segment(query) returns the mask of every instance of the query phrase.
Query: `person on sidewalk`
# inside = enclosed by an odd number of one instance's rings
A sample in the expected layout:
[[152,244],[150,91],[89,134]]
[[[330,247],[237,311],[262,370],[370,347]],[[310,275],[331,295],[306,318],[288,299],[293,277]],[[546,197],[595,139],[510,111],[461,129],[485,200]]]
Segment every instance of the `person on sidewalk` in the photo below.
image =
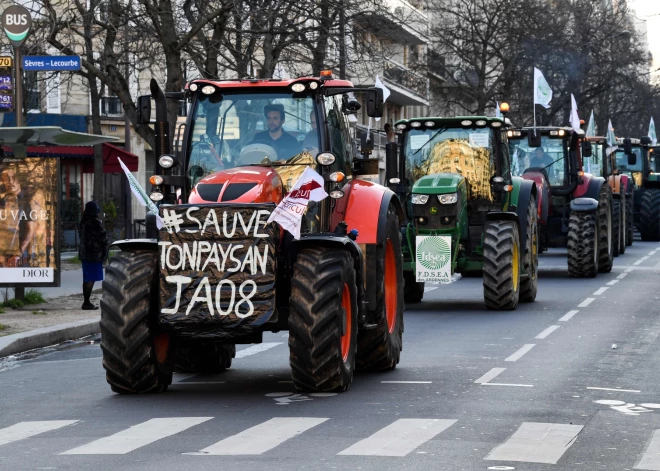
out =
[[79,230],[80,235],[79,258],[82,262],[83,280],[83,288],[84,302],[82,306],[82,310],[95,310],[100,308],[90,302],[90,298],[95,282],[103,280],[103,262],[107,256],[108,246],[106,232],[98,216],[101,210],[97,203],[92,200],[85,204],[85,208]]

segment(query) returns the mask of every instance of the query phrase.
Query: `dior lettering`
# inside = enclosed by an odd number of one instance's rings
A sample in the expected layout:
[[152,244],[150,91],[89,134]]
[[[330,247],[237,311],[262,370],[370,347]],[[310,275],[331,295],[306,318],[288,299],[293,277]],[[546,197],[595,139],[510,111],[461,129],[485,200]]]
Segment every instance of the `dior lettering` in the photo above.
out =
[[23,278],[42,278],[47,277],[49,276],[49,272],[48,270],[38,269],[23,269],[23,275],[22,273]]

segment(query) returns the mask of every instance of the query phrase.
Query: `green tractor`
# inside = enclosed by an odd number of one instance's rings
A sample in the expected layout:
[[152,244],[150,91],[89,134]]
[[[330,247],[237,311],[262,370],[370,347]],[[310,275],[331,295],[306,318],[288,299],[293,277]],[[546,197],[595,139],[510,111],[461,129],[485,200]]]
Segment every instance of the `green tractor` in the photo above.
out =
[[403,134],[398,168],[396,149],[389,146],[387,183],[406,201],[407,223],[402,229],[404,263],[405,299],[412,304],[423,299],[425,282],[451,283],[456,273],[466,277],[483,277],[484,300],[487,307],[496,310],[515,309],[520,301],[526,302],[535,301],[537,290],[538,242],[536,190],[535,182],[512,176],[506,130],[511,125],[508,119],[478,116],[445,118],[415,118],[399,121],[394,125]]

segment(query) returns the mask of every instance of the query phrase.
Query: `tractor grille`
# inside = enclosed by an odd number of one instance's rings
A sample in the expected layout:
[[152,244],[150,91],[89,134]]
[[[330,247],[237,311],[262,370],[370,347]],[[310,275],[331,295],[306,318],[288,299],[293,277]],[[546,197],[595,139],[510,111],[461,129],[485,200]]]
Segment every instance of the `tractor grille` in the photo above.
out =
[[204,184],[200,183],[195,187],[199,195],[203,200],[211,202],[217,202],[221,191],[223,187],[224,183],[216,184]]
[[422,205],[417,204],[413,206],[413,215],[416,227],[423,229],[448,229],[456,227],[457,214],[461,202],[459,193],[459,200],[453,204],[441,204],[438,200],[437,195],[430,195],[426,204]]

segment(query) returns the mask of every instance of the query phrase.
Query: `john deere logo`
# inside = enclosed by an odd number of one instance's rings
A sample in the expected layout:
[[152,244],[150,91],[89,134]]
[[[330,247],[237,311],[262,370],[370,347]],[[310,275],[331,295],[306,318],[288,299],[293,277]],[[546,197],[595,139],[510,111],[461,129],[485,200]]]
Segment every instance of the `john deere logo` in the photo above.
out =
[[18,46],[25,40],[29,33],[31,27],[32,21],[30,13],[25,7],[17,5],[13,5],[4,10],[2,14],[2,22],[4,30],[8,38],[14,45]]
[[440,237],[428,237],[420,243],[417,249],[417,259],[421,265],[430,270],[438,270],[445,266],[451,259],[451,249],[448,243]]
[[430,210],[430,214],[432,215],[436,215],[438,212],[438,208],[436,207],[431,207]]

